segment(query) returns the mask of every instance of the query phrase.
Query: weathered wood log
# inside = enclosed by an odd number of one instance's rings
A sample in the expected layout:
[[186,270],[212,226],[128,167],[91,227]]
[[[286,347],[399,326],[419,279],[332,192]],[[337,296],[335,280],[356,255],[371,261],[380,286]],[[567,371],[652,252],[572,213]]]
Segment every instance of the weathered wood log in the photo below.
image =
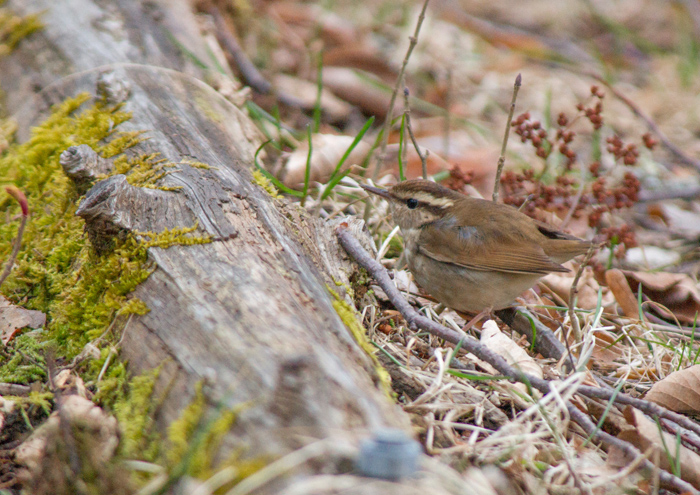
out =
[[[66,172],[80,186],[90,187],[78,211],[97,250],[109,248],[109,238],[128,232],[159,232],[170,228],[198,226],[197,234],[211,237],[211,243],[148,249],[156,271],[133,293],[151,309],[148,314],[132,318],[124,332],[122,354],[134,374],[163,365],[156,393],[164,394],[157,420],[164,429],[192,399],[197,383],[206,382],[209,399],[231,406],[246,404],[223,444],[246,446],[245,455],[277,457],[299,446],[299,433],[308,438],[327,438],[336,434],[353,439],[384,426],[408,428],[408,419],[380,387],[375,364],[350,331],[337,309],[346,296],[349,275],[355,268],[335,239],[332,228],[309,216],[296,205],[275,199],[252,181],[251,168],[260,137],[246,116],[212,88],[191,75],[199,72],[174,46],[167,33],[189,33],[187,48],[205,54],[204,43],[189,23],[193,19],[186,2],[112,2],[108,10],[91,1],[14,0],[7,5],[21,13],[44,11],[45,29],[18,47],[17,51],[0,63],[0,82],[19,124],[20,140],[47,114],[50,105],[85,91],[122,104],[134,116],[119,128],[146,132],[149,139],[136,146],[137,153],[158,153],[176,167],[159,182],[178,191],[137,188],[118,175],[91,185],[96,175],[109,170],[110,163],[96,158],[86,147],[69,148],[60,159]],[[358,235],[367,237],[356,222]],[[191,166],[195,161],[208,167]],[[338,301],[329,288],[340,294]]]

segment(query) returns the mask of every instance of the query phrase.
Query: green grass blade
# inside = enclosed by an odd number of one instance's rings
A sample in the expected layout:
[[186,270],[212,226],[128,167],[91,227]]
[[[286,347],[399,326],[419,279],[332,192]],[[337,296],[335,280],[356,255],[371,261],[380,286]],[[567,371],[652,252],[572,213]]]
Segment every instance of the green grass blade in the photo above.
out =
[[321,114],[321,100],[323,84],[322,81],[323,57],[322,52],[318,54],[317,71],[317,81],[316,79],[317,90],[316,97],[313,110],[313,132],[318,133],[320,128]]
[[308,128],[308,151],[305,171],[303,192],[302,193],[301,206],[304,207],[305,205],[306,198],[308,194],[309,182],[310,178],[311,160],[313,150],[312,143],[312,130],[310,126]]
[[297,197],[302,197],[302,192],[291,189],[285,185],[277,178],[272,174],[260,165],[258,158],[260,151],[272,140],[268,140],[261,144],[256,151],[254,158],[254,164],[257,170],[259,170],[265,177],[271,181],[276,188],[285,193]]
[[401,182],[405,180],[404,168],[403,159],[403,149],[405,145],[405,133],[406,117],[405,113],[402,114],[400,130],[399,139],[398,163],[399,173],[399,181]]
[[367,121],[339,161],[331,175],[331,179],[322,193],[321,200],[325,199],[332,191],[335,186],[339,183],[342,178],[346,176],[349,170],[339,175],[338,174],[348,157],[356,147],[374,122],[375,118],[373,115]]

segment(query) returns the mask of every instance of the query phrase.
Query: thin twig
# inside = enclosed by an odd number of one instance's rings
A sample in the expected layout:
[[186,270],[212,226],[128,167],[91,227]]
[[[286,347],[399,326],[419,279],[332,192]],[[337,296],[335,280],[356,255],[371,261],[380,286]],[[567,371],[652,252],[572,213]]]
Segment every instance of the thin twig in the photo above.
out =
[[585,166],[582,161],[581,166],[581,181],[579,189],[569,210],[567,214],[559,227],[560,231],[561,230],[565,229],[568,224],[571,220],[581,200],[584,193],[585,187]]
[[201,8],[213,18],[217,36],[220,42],[225,48],[240,72],[244,82],[254,90],[261,94],[273,94],[279,102],[293,108],[305,108],[305,103],[295,97],[275,89],[271,83],[265,79],[265,78],[249,58],[238,42],[235,36],[231,33],[226,21],[220,11],[212,2],[205,1],[201,3]]
[[[368,271],[377,282],[392,303],[402,315],[411,329],[420,328],[438,337],[454,344],[459,344],[466,351],[487,362],[503,375],[511,380],[527,384],[545,394],[550,392],[550,383],[546,380],[527,374],[511,366],[500,356],[471,337],[464,338],[457,332],[435,322],[418,313],[399,292],[383,266],[373,259],[353,236],[348,229],[341,224],[335,231],[340,243],[356,262]],[[567,401],[567,409],[572,419],[584,429],[592,438],[605,444],[614,446],[620,449],[633,459],[642,454],[630,444],[598,429],[594,423],[571,403]],[[669,419],[683,426],[690,423],[687,419],[662,407],[640,399],[634,399],[618,392],[614,401],[628,404],[650,414]],[[661,480],[681,492],[700,493],[688,483],[669,473],[660,471]],[[582,395],[612,400],[614,391],[580,385],[576,392]],[[639,465],[647,469],[653,469],[652,463],[645,461]],[[696,425],[689,430],[696,431],[700,430],[700,426]]]
[[[591,245],[584,259],[576,273],[570,290],[569,297],[568,312],[570,321],[571,321],[574,332],[574,337],[577,343],[581,343],[582,339],[580,325],[578,319],[575,314],[575,306],[578,293],[578,284],[583,273],[594,252],[594,245]],[[567,349],[569,345],[568,340],[568,335],[564,335]],[[569,348],[569,354],[571,354]]]
[[412,129],[410,116],[409,93],[409,89],[406,87],[404,87],[404,112],[406,119],[406,125],[411,139],[415,149],[421,161],[422,167],[422,175],[424,180],[428,180],[427,165],[427,153],[425,157],[421,153],[420,148],[417,142]]
[[497,202],[498,200],[500,179],[505,162],[505,157],[511,124],[514,112],[517,95],[521,86],[522,80],[521,74],[519,73],[515,80],[510,108],[508,118],[506,124],[502,146],[501,153],[498,162],[492,198],[493,202]]
[[29,214],[28,205],[26,197],[19,189],[14,186],[6,186],[6,191],[17,200],[20,205],[22,212],[22,216],[17,235],[15,239],[12,252],[8,261],[0,277],[0,286],[4,282],[11,272],[12,268],[20,250],[23,233],[25,229]]
[[445,97],[445,114],[443,130],[444,135],[443,140],[443,156],[447,159],[450,155],[451,126],[450,111],[453,95],[453,69],[450,65],[447,69]]
[[588,75],[599,82],[603,84],[620,100],[631,109],[633,113],[643,120],[644,120],[650,130],[657,136],[664,146],[684,164],[693,168],[700,172],[700,161],[689,156],[673,143],[669,139],[658,126],[653,119],[641,110],[632,100],[628,98],[599,75],[594,73],[589,72]]
[[389,129],[391,124],[392,116],[398,92],[404,80],[405,70],[413,50],[417,43],[418,37],[425,15],[429,0],[425,0],[419,16],[413,36],[409,37],[409,46],[397,78],[397,82],[392,94],[387,114],[382,131],[382,141],[379,155],[372,178],[376,181],[386,156],[386,149],[388,142]]
[[32,390],[29,386],[11,383],[0,383],[0,395],[5,396],[5,395],[20,396],[28,396]]

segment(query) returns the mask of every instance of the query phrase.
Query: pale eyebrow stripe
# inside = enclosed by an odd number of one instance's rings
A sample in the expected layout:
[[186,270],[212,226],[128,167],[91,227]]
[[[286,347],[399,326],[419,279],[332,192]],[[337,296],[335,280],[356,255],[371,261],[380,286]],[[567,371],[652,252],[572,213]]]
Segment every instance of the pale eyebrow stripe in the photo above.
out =
[[443,208],[450,207],[454,205],[454,200],[447,198],[436,198],[428,194],[421,192],[416,193],[411,196],[421,202],[431,206]]

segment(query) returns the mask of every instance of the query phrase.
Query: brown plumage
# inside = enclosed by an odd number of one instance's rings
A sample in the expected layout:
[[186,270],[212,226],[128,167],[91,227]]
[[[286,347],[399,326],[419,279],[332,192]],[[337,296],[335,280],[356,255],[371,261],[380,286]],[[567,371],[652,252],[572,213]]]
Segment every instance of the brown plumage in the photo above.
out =
[[363,185],[367,190],[388,199],[393,219],[400,227],[405,240],[408,265],[417,282],[438,300],[454,309],[470,312],[478,312],[486,308],[500,309],[510,304],[515,297],[534,285],[539,278],[547,273],[569,271],[560,264],[588,250],[591,244],[534,220],[510,206],[468,197],[429,181],[409,180],[398,184],[387,191]]

